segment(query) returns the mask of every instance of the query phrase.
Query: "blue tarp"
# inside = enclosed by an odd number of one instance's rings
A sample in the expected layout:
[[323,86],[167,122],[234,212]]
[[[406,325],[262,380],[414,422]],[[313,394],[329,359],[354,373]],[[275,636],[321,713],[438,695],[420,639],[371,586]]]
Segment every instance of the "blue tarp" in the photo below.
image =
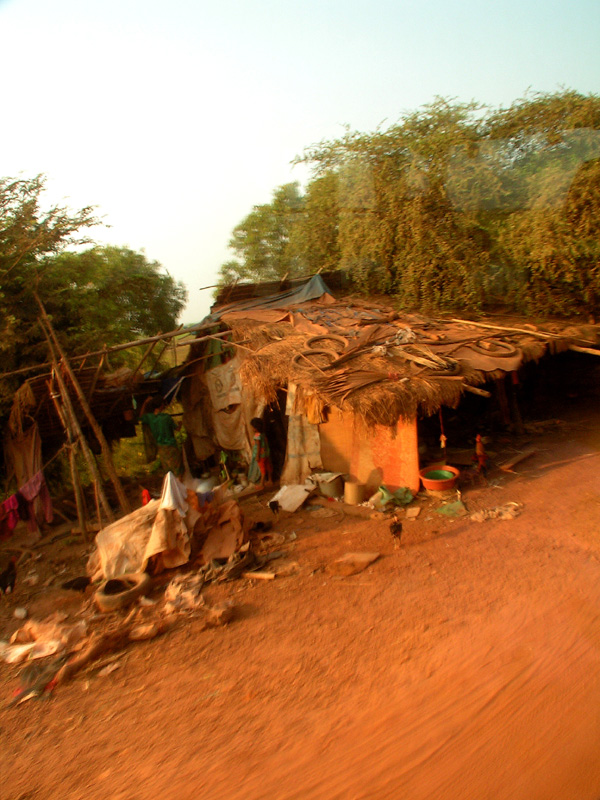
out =
[[224,306],[215,311],[206,318],[203,322],[217,322],[222,315],[230,311],[241,311],[255,309],[281,309],[318,299],[324,295],[331,293],[320,275],[315,275],[303,285],[294,289],[272,295],[241,301]]

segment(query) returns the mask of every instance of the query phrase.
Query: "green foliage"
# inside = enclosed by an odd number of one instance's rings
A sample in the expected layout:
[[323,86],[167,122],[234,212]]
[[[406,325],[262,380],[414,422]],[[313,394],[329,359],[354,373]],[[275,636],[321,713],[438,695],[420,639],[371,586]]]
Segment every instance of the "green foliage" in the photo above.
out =
[[221,283],[227,283],[233,280],[276,280],[287,275],[291,276],[302,273],[302,262],[288,246],[292,229],[297,215],[302,211],[303,201],[299,193],[298,183],[291,183],[274,190],[272,203],[254,207],[250,213],[234,230],[229,245],[237,257],[223,265],[221,269]]
[[554,314],[597,314],[600,310],[600,97],[564,90],[554,93],[534,93],[518,100],[507,109],[490,110],[473,103],[460,103],[440,98],[418,110],[407,114],[387,129],[365,134],[347,129],[341,138],[312,145],[295,162],[309,164],[314,172],[303,196],[294,194],[294,213],[288,215],[285,231],[275,225],[276,204],[258,207],[237,227],[231,244],[238,258],[222,267],[222,280],[269,280],[286,274],[310,274],[318,269],[345,268],[360,291],[392,294],[402,307],[438,311],[464,308],[472,311],[500,304],[523,313]]
[[99,340],[109,345],[172,330],[185,303],[187,294],[184,286],[165,273],[158,262],[148,260],[144,254],[135,252],[125,247],[106,246],[92,248],[79,253],[67,252],[46,260],[41,265],[39,291],[44,298],[47,311],[52,315],[53,323],[72,352],[82,353],[97,348]]
[[20,349],[28,343],[28,326],[23,324],[25,316],[35,320],[37,313],[29,313],[33,304],[32,289],[36,284],[41,258],[60,252],[69,245],[78,245],[90,240],[79,232],[99,223],[90,207],[72,213],[62,207],[54,206],[44,210],[41,200],[45,182],[41,175],[31,179],[0,179],[0,350],[5,368],[9,369],[15,365]]
[[[35,290],[42,299],[65,350],[69,355],[81,354],[142,336],[173,329],[186,300],[186,289],[164,272],[159,264],[127,248],[111,247],[93,247],[87,250],[67,251],[67,247],[80,246],[90,241],[84,231],[98,223],[90,207],[73,213],[57,205],[45,210],[42,203],[44,180],[39,176],[29,180],[0,179],[0,352],[3,373],[46,362],[48,355],[46,341],[38,323],[39,309],[34,297]],[[6,413],[13,394],[22,378],[3,379],[0,385],[0,417]]]

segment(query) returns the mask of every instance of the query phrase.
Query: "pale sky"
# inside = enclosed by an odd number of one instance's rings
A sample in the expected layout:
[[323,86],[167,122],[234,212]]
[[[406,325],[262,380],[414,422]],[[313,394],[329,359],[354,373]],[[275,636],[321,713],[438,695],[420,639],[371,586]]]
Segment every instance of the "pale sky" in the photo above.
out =
[[528,0],[478,1],[403,0],[293,0],[163,0],[0,0],[0,53],[3,117],[0,129],[0,177],[47,175],[50,198],[74,209],[93,204],[110,227],[94,231],[96,241],[140,249],[187,285],[190,297],[182,322],[196,322],[207,313],[213,292],[198,289],[215,282],[220,265],[232,255],[226,247],[234,226],[257,204],[269,202],[274,188],[292,180],[306,181],[306,172],[289,162],[314,142],[342,136],[345,125],[365,132],[394,123],[404,111],[412,111],[440,96],[506,107],[530,90],[552,92],[564,87],[585,93],[600,92],[600,2],[596,0],[551,0],[542,4]]

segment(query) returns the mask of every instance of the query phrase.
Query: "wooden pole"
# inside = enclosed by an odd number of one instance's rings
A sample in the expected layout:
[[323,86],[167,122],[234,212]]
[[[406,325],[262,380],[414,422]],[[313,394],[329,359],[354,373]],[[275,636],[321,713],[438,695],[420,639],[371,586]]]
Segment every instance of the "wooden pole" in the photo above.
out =
[[94,394],[99,376],[105,361],[106,355],[104,352],[100,359],[95,372],[89,391],[89,400],[91,400]]
[[[72,404],[67,387],[62,376],[57,362],[55,360],[55,372],[56,378],[63,401],[65,419],[73,433],[73,440],[80,443],[85,460],[93,480],[106,515],[109,522],[114,521],[114,516],[112,510],[102,487],[102,480],[92,453],[88,445],[74,410]],[[53,353],[50,341],[48,341],[49,347]],[[52,388],[49,383],[49,392],[52,393]]]
[[575,352],[585,353],[588,354],[600,356],[600,349],[595,349],[582,347],[574,345],[569,345],[569,349]]
[[578,337],[565,336],[564,334],[557,334],[532,330],[528,329],[504,326],[499,326],[481,322],[477,322],[472,320],[454,319],[450,319],[450,322],[454,322],[509,333],[519,333],[542,339],[551,340],[562,340],[575,338],[578,341],[593,344],[595,343],[589,340]]
[[[177,336],[182,336],[197,331],[214,327],[214,323],[210,324],[202,323],[183,330],[179,328],[174,331],[168,333],[141,339],[113,346],[89,353],[84,356],[75,356],[71,359],[73,363],[84,359],[129,349],[140,346],[146,345],[155,341],[162,341]],[[27,367],[5,373],[0,373],[0,379],[35,371],[45,367],[51,366],[50,362]],[[216,333],[209,337],[200,337],[192,339],[188,344],[195,344],[209,338],[213,338],[221,336],[231,335],[231,330],[227,330],[222,332]]]
[[88,539],[83,497],[76,462],[74,433],[69,422],[64,406],[61,406],[58,400],[58,396],[53,392],[49,384],[49,391],[56,409],[57,414],[63,425],[67,436],[67,447],[73,488],[76,506],[77,516],[83,539],[86,543]]
[[158,342],[151,342],[148,346],[143,355],[136,368],[132,374],[130,380],[134,381],[137,375],[140,371],[143,364],[150,355],[157,343]]
[[100,426],[94,416],[88,402],[60,344],[44,306],[38,294],[33,292],[41,311],[43,323],[49,332],[57,351],[60,356],[78,398],[81,406],[97,439],[100,444],[106,468],[110,479],[113,484],[121,508],[124,514],[130,513],[131,508],[113,464],[111,451]]

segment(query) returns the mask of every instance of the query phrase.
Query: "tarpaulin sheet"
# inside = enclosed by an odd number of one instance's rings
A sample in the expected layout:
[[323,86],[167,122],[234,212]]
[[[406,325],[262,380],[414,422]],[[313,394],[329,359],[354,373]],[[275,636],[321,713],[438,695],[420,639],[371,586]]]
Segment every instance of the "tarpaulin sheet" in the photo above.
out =
[[335,302],[334,298],[321,277],[317,275],[311,278],[307,283],[298,288],[265,297],[256,298],[227,305],[213,312],[210,316],[206,318],[205,322],[218,321],[224,315],[231,311],[246,311],[252,309],[273,309],[282,308],[286,309],[293,305],[305,303],[323,298],[325,302]]
[[172,568],[187,563],[190,553],[190,538],[187,530],[192,530],[198,515],[194,509],[188,509],[186,489],[171,472],[166,475],[163,484],[163,492],[160,500],[153,500],[130,514],[106,527],[97,534],[96,541],[102,571],[106,579],[143,570],[151,557],[160,554],[164,568]]
[[[520,367],[523,359],[523,354],[520,349],[516,349],[516,353],[507,357],[498,357],[491,354],[489,355],[478,352],[467,346],[464,346],[454,352],[452,357],[463,365],[475,369],[487,372],[498,370],[509,372],[516,370]],[[434,352],[440,352],[439,348]]]

